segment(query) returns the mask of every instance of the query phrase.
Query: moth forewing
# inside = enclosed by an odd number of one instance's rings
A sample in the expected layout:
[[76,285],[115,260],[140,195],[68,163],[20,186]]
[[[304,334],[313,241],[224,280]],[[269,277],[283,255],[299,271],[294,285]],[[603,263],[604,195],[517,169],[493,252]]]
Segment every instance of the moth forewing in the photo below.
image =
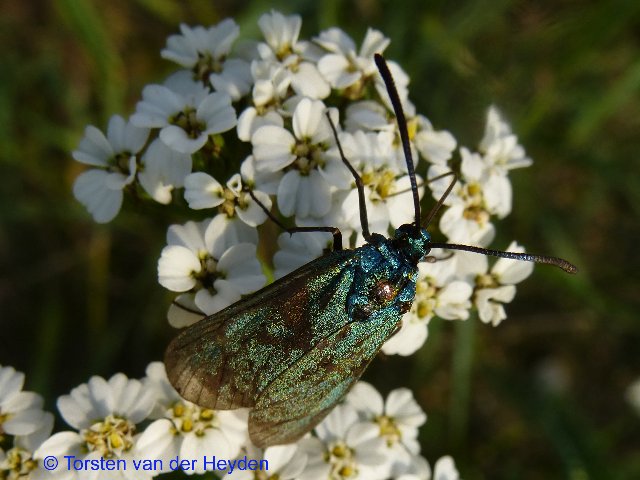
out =
[[169,380],[183,398],[204,407],[215,409],[229,409],[253,406],[258,395],[283,371],[321,340],[337,328],[336,320],[319,310],[328,305],[344,305],[346,298],[344,283],[350,281],[347,266],[353,257],[353,250],[332,252],[307,264],[254,294],[183,330],[167,347],[164,360]]

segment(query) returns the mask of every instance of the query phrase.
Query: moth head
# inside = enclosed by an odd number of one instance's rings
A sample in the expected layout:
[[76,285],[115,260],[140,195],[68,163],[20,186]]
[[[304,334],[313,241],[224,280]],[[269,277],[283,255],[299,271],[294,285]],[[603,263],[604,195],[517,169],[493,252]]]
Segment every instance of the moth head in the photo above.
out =
[[405,224],[396,229],[394,237],[393,243],[407,258],[416,263],[422,258],[428,254],[430,250],[431,237],[425,228],[417,227],[412,224]]

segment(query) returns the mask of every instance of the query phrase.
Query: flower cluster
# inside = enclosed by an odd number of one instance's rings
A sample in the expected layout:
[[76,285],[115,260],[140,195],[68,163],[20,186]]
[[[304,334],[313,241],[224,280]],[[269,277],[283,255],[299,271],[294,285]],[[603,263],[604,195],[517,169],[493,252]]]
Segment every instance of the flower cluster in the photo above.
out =
[[[421,455],[417,440],[418,429],[427,419],[408,389],[393,390],[385,400],[370,384],[359,382],[347,397],[315,430],[315,436],[308,435],[295,444],[260,449],[251,444],[247,432],[247,410],[217,411],[200,407],[182,399],[169,383],[162,362],[152,362],[147,368],[146,376],[142,380],[130,379],[120,372],[107,380],[97,375],[58,399],[57,406],[62,417],[72,430],[51,434],[54,416],[41,410],[42,398],[35,393],[21,391],[24,375],[9,367],[0,368],[0,478],[14,480],[80,479],[89,474],[101,479],[104,471],[67,469],[66,456],[82,463],[103,460],[122,460],[127,467],[109,472],[112,479],[150,478],[176,469],[169,463],[173,459],[195,460],[213,456],[224,459],[244,458],[267,461],[269,478],[279,478],[283,480],[372,479],[427,480],[432,474],[428,463]],[[458,480],[458,473],[450,457],[443,457],[435,463],[434,478],[442,480]],[[221,470],[213,471],[223,479],[255,479],[251,470]],[[199,475],[212,470],[199,460],[192,469],[184,469],[184,474]],[[151,462],[153,469],[135,471],[134,462]],[[58,466],[53,468],[45,461],[51,457],[58,459]]]
[[[258,19],[262,37],[258,42],[239,41],[240,27],[230,18],[210,28],[181,26],[181,33],[170,37],[161,55],[181,67],[161,83],[145,87],[134,114],[128,120],[114,115],[105,134],[90,125],[73,158],[92,167],[77,178],[73,193],[99,223],[109,222],[118,214],[125,198],[131,196],[184,206],[185,224],[170,226],[158,266],[159,284],[178,294],[168,313],[171,325],[185,327],[228,306],[264,286],[268,277],[280,278],[331,248],[331,234],[321,232],[280,235],[271,272],[268,262],[257,258],[258,228],[270,215],[288,227],[333,226],[341,231],[348,248],[364,244],[356,182],[342,160],[341,150],[362,180],[370,230],[383,234],[415,219],[406,159],[390,101],[372,56],[383,52],[391,41],[378,31],[369,28],[360,46],[343,31],[333,27],[310,39],[300,39],[301,17],[272,11]],[[211,412],[181,400],[168,385],[160,365],[151,365],[143,383],[114,377],[108,382],[95,378],[58,402],[65,420],[80,432],[45,446],[59,452],[80,446],[91,455],[125,455],[134,447],[159,458],[201,450],[213,442],[220,447],[220,455],[234,456],[241,450],[251,456],[269,458],[282,468],[279,478],[329,478],[430,478],[428,465],[420,456],[415,432],[425,417],[406,390],[394,391],[384,403],[374,388],[361,383],[316,430],[316,437],[303,439],[298,445],[257,451],[249,444],[243,431],[247,419],[240,413]],[[509,171],[532,163],[496,108],[489,108],[484,136],[474,150],[460,145],[449,131],[436,129],[408,100],[409,77],[397,63],[388,62],[405,112],[420,198],[427,190],[438,200],[449,187],[455,170],[457,178],[437,220],[440,234],[450,242],[486,246],[494,239],[493,219],[510,214],[512,197]],[[467,320],[474,309],[483,322],[497,326],[506,316],[503,305],[515,297],[515,285],[531,274],[532,264],[502,258],[491,265],[484,255],[436,252],[432,262],[420,264],[416,298],[399,331],[382,347],[386,354],[410,355],[424,344],[431,318]],[[97,390],[113,391],[112,404],[101,404],[100,416],[88,417],[86,409]],[[131,388],[155,392],[155,405],[141,393],[123,407],[116,402]],[[436,464],[436,478],[458,478],[452,461],[446,458]],[[190,210],[204,210],[207,221],[188,221]],[[152,417],[155,421],[141,434],[136,424]],[[513,242],[507,250],[521,253],[524,248]]]
[[[99,222],[111,221],[119,212],[125,192],[164,203],[185,203],[192,209],[210,211],[211,217],[204,222],[170,226],[158,267],[159,283],[180,294],[168,314],[173,326],[184,326],[216,312],[265,285],[262,263],[256,259],[257,229],[274,205],[281,219],[291,226],[330,226],[339,228],[351,248],[364,244],[356,183],[341,159],[337,142],[363,181],[370,230],[383,233],[413,220],[413,205],[405,159],[388,96],[374,64],[373,54],[383,52],[390,42],[381,32],[369,28],[360,47],[343,31],[332,27],[310,40],[300,39],[301,17],[273,12],[263,15],[258,22],[264,38],[256,43],[238,42],[239,28],[230,18],[211,28],[181,26],[181,34],[170,37],[161,55],[183,67],[160,84],[145,86],[135,112],[128,121],[114,115],[105,135],[90,125],[73,158],[94,167],[78,177],[73,192]],[[445,201],[446,209],[439,219],[439,230],[450,242],[487,246],[494,236],[493,217],[502,218],[511,211],[510,170],[532,164],[509,127],[495,108],[489,108],[485,133],[476,151],[457,146],[457,140],[447,130],[436,130],[425,116],[418,114],[408,98],[408,77],[398,64],[389,63],[406,115],[414,161],[429,181],[418,178],[421,196],[426,186],[437,200],[447,188],[452,177],[444,175],[458,165],[459,180]],[[505,318],[503,304],[513,300],[515,285],[531,272],[531,265],[500,259],[490,271],[487,260],[456,253],[437,262],[421,265],[417,297],[411,312],[405,316],[402,331],[385,346],[385,353],[409,355],[421,346],[427,337],[427,325],[432,317],[466,320],[474,306],[483,322],[496,325]],[[332,243],[329,234],[282,235],[274,261],[276,279],[322,254]],[[340,132],[335,139],[327,115]],[[515,243],[508,249],[522,251]]]
[[42,468],[34,454],[43,441],[50,436],[53,426],[53,415],[42,410],[43,400],[41,396],[36,393],[22,390],[25,378],[24,374],[16,371],[13,367],[0,367],[0,478],[12,480],[23,479],[38,479],[45,478],[47,472]]

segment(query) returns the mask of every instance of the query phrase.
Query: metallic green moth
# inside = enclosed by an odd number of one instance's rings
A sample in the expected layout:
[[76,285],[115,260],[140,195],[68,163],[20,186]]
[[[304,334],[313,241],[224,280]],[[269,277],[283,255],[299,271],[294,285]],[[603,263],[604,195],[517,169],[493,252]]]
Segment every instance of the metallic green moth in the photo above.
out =
[[[432,242],[426,228],[420,226],[420,208],[405,119],[391,75],[383,58],[377,54],[375,60],[386,84],[398,121],[414,197],[415,223],[402,225],[391,238],[369,233],[362,184],[359,176],[342,154],[342,159],[355,178],[358,189],[363,235],[368,244],[352,250],[337,249],[311,262],[246,298],[182,331],[168,346],[164,360],[169,380],[182,397],[198,405],[212,409],[250,408],[249,431],[252,442],[260,448],[296,441],[320,422],[345,395],[358,379],[385,342],[400,327],[402,315],[410,310],[415,295],[418,262],[429,254],[430,248],[448,248],[556,265],[572,273],[576,268],[562,259],[490,250],[470,246]],[[427,217],[431,220],[456,180]],[[293,229],[308,232],[312,227]]]

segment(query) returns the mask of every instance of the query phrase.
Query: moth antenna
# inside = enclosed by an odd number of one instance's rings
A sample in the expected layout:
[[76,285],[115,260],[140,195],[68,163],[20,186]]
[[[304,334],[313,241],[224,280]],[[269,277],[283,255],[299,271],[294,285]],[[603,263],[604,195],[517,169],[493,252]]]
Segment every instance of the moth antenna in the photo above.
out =
[[444,202],[452,190],[455,185],[457,181],[457,175],[451,171],[433,178],[431,181],[446,177],[447,176],[451,175],[454,177],[445,191],[441,196],[437,202],[432,208],[429,213],[424,223],[425,227],[429,225],[442,206],[443,206]]
[[412,190],[413,194],[415,214],[415,223],[416,227],[420,227],[420,202],[413,160],[410,145],[406,119],[395,83],[385,60],[380,54],[376,53],[374,57],[375,62],[385,84],[396,118],[399,130]]
[[348,160],[344,154],[338,135],[336,127],[333,122],[328,111],[327,110],[326,115],[334,136],[339,152],[341,159],[354,177],[358,194],[360,218],[363,236],[368,243],[371,239],[371,235],[368,226],[368,218],[365,197],[364,185],[361,177]]
[[290,234],[301,232],[327,232],[333,234],[333,240],[334,250],[342,250],[342,233],[337,227],[323,226],[295,227],[287,227],[276,217],[270,211],[255,195],[252,189],[247,189],[247,191],[252,198],[254,200],[267,216],[267,217],[282,229]]
[[519,253],[495,250],[466,245],[432,242],[429,248],[457,250],[465,251],[498,257],[538,263],[543,264],[547,264],[556,266],[568,273],[573,274],[577,273],[577,267],[566,260],[557,257],[531,254],[525,253]]

